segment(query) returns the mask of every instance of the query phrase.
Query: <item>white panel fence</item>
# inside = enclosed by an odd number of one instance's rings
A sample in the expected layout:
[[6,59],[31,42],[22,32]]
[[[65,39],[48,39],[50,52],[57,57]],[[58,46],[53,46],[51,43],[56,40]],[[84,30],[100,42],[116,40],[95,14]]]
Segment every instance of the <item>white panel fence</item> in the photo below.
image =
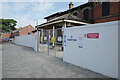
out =
[[31,47],[36,51],[37,51],[37,34],[36,33],[31,35],[21,36],[15,37],[15,39],[14,43],[20,45]]
[[76,27],[66,28],[64,33],[64,56],[63,60],[70,63],[89,69],[102,74],[115,78],[118,78],[120,73],[120,70],[117,68],[120,68],[119,62],[118,59],[120,60],[120,49],[118,49],[118,46],[120,46],[120,42],[118,42],[120,39],[120,31],[117,30],[120,30],[120,27],[118,27],[118,21],[113,21],[115,22],[109,22],[96,24],[92,24],[83,26]]

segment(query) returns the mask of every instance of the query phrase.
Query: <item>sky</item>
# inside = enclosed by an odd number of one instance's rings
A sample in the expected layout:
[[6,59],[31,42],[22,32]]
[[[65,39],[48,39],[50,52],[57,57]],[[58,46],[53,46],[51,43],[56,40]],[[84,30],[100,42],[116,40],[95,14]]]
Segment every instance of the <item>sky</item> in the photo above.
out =
[[[43,18],[46,17],[55,13],[58,12],[64,11],[69,9],[69,5],[68,7],[69,2],[0,2],[0,16],[1,14],[0,18],[9,19],[15,19],[17,22],[16,28],[23,27],[24,27],[30,24],[31,25],[34,27],[36,24],[37,23],[33,20],[37,20],[39,21],[38,24],[40,24],[45,22],[47,21]],[[85,2],[73,2],[74,6],[74,7],[78,6],[87,2],[88,1],[83,1]]]

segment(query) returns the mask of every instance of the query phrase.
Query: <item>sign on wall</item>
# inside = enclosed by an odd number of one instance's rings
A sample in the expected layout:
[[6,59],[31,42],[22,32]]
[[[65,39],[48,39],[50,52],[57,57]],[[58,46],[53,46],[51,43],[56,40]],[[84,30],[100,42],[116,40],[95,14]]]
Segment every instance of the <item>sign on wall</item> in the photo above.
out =
[[99,38],[99,33],[87,33],[86,37],[87,35],[87,38],[91,38],[94,39]]
[[64,46],[66,46],[66,35],[64,35]]
[[73,38],[72,34],[67,40],[68,41],[77,41],[77,39]]

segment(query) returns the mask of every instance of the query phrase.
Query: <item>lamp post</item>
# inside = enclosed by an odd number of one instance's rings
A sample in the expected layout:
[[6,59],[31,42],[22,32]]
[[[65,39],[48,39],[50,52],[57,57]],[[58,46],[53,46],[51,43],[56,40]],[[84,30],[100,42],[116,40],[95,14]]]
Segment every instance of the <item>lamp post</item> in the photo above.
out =
[[36,21],[37,31],[37,52],[39,52],[39,43],[40,39],[39,41],[40,37],[39,39],[40,34],[39,36],[38,25],[38,20],[33,20]]

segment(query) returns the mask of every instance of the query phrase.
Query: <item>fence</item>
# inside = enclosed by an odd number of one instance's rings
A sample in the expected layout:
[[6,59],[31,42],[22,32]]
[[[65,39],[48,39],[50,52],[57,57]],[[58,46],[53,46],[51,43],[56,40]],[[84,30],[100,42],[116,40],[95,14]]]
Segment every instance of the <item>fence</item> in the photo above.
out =
[[120,53],[120,49],[118,49],[118,46],[120,46],[120,42],[118,42],[120,39],[120,35],[118,35],[120,32],[120,27],[118,27],[118,21],[113,21],[115,22],[110,22],[104,23],[94,24],[76,27],[68,28],[65,29],[64,40],[64,55],[63,60],[70,63],[89,69],[102,74],[115,78],[118,78],[120,73],[120,70],[117,68],[120,68],[120,64],[119,66],[118,62],[120,59],[120,54],[117,53]]
[[32,35],[21,36],[15,37],[15,42],[14,40],[15,44],[26,46],[31,47],[36,51],[37,51],[37,34],[36,33]]

